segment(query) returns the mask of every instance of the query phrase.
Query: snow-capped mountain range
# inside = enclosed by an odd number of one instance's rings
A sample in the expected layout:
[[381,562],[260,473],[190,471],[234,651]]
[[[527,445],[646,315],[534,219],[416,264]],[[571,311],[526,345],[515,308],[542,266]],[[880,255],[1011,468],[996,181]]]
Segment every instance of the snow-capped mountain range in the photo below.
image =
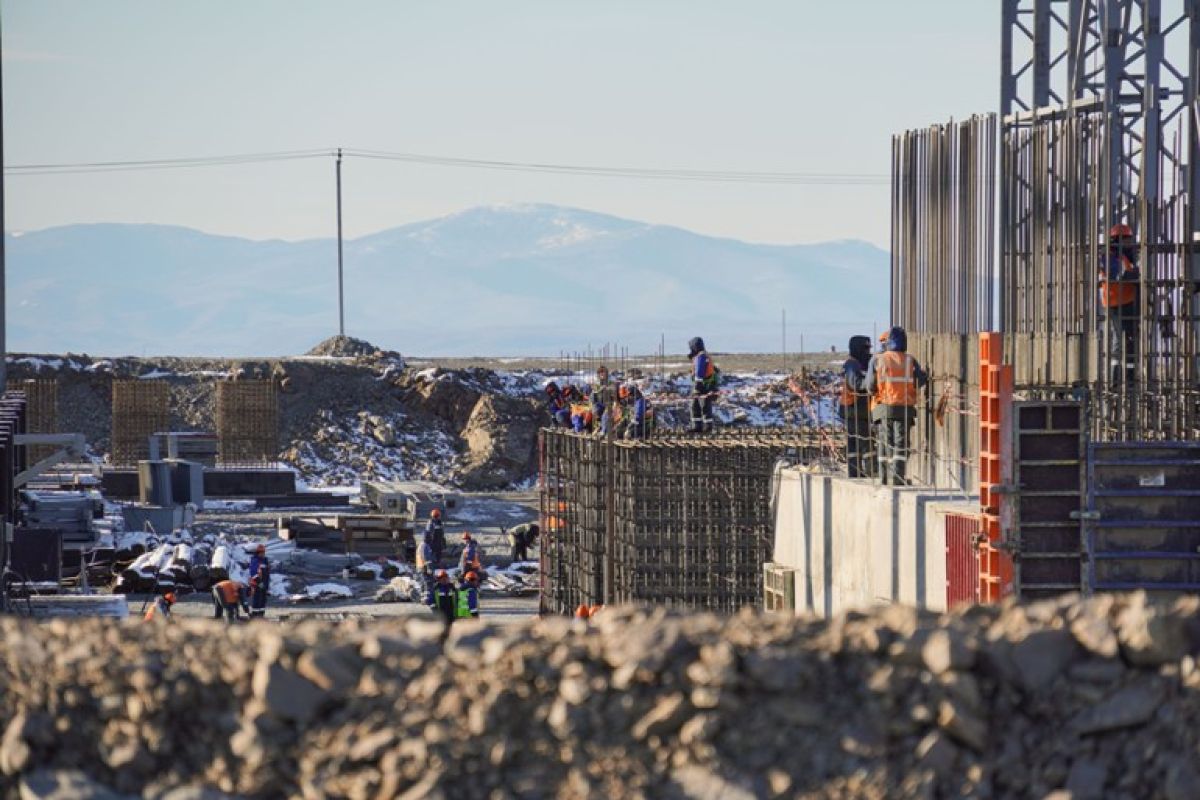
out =
[[[802,334],[807,350],[843,348],[849,335],[869,332],[887,319],[888,253],[860,240],[784,246],[747,243],[555,205],[482,207],[349,240],[344,245],[347,333],[410,355],[558,355],[611,341],[637,353],[652,353],[665,333],[668,351],[682,350],[688,337],[701,334],[714,351],[773,352],[781,347],[781,309],[787,309],[789,350],[797,349]],[[329,238],[290,242],[216,236],[181,227],[127,224],[85,224],[7,236],[9,350],[27,352],[83,352],[108,355],[272,356],[300,353],[337,329],[336,240]]]

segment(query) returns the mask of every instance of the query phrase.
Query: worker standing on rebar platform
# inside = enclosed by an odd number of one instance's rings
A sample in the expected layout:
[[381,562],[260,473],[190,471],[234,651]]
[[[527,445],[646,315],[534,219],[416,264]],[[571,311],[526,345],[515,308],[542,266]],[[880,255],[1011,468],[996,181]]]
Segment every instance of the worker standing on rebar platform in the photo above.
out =
[[428,543],[432,551],[432,557],[429,561],[431,568],[438,568],[442,562],[442,558],[446,548],[446,541],[444,524],[442,518],[442,510],[435,507],[430,513],[424,533],[424,542]]
[[615,397],[613,387],[609,380],[609,371],[605,365],[600,365],[596,371],[596,380],[591,389],[590,400],[593,424],[602,436],[607,434],[612,423],[613,408]]
[[688,342],[689,356],[693,363],[693,379],[691,413],[691,433],[707,433],[713,431],[713,401],[719,388],[719,371],[708,354],[703,339],[695,336]]
[[914,357],[907,353],[907,337],[904,328],[896,326],[889,330],[886,352],[872,357],[868,366],[865,379],[865,389],[876,401],[871,415],[879,422],[879,471],[884,485],[907,485],[906,469],[910,446],[911,430],[916,421],[916,408],[920,388],[926,385],[928,378]]
[[648,404],[640,389],[634,384],[628,382],[622,384],[618,390],[618,399],[619,423],[614,432],[616,438],[629,439],[642,439],[646,437],[647,430]]
[[851,478],[872,476],[874,455],[872,441],[869,396],[866,390],[866,374],[871,358],[871,339],[867,336],[852,336],[849,341],[850,357],[843,364],[842,384],[838,411],[845,424],[847,447],[847,475]]
[[1116,224],[1110,229],[1107,253],[1100,267],[1100,302],[1103,309],[1107,332],[1107,343],[1113,384],[1122,383],[1133,384],[1138,358],[1140,315],[1140,271],[1137,263],[1138,247],[1132,227],[1124,224]]
[[571,427],[571,414],[570,405],[565,395],[556,382],[552,381],[546,384],[544,391],[547,396],[547,409],[551,419],[551,427]]

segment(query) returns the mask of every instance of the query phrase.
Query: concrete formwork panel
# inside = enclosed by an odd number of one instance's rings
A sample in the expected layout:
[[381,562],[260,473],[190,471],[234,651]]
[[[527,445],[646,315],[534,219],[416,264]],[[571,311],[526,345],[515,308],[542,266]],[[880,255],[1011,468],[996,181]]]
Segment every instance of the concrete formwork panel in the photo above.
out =
[[774,562],[796,569],[796,610],[830,616],[844,610],[889,602],[899,602],[937,610],[947,608],[946,516],[978,511],[978,499],[963,499],[962,495],[912,487],[880,487],[869,482],[790,469],[780,472],[775,527]]

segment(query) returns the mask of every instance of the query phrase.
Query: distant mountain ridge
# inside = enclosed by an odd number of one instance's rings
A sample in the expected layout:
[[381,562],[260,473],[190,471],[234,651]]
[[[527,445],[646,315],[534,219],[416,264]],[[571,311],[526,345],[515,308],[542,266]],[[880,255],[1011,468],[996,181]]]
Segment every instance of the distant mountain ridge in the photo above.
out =
[[[347,333],[410,355],[555,355],[612,342],[639,354],[653,352],[664,334],[670,351],[681,350],[689,337],[701,334],[715,351],[772,352],[781,348],[781,310],[787,308],[789,349],[826,349],[885,322],[888,302],[888,253],[868,243],[854,240],[807,245],[755,245],[556,205],[479,207],[349,240],[344,245]],[[208,234],[182,227],[141,224],[81,224],[7,236],[9,349],[27,352],[84,352],[107,355],[266,356],[301,353],[337,329],[336,240],[263,241]]]

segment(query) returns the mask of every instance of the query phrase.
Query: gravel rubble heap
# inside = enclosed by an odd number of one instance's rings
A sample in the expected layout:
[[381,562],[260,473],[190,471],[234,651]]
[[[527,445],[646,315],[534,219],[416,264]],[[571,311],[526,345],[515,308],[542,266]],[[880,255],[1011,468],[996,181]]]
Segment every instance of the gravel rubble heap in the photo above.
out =
[[728,618],[632,608],[606,608],[591,624],[555,617],[518,625],[456,624],[448,635],[433,618],[412,618],[404,623],[226,627],[200,621],[170,626],[57,621],[40,625],[4,618],[1,705],[0,790],[13,797],[63,797],[395,797],[920,797],[1191,798],[1199,785],[1200,675],[1193,655],[1200,646],[1200,598],[1159,606],[1134,596],[972,608],[943,618],[894,605],[825,620],[747,613]]

